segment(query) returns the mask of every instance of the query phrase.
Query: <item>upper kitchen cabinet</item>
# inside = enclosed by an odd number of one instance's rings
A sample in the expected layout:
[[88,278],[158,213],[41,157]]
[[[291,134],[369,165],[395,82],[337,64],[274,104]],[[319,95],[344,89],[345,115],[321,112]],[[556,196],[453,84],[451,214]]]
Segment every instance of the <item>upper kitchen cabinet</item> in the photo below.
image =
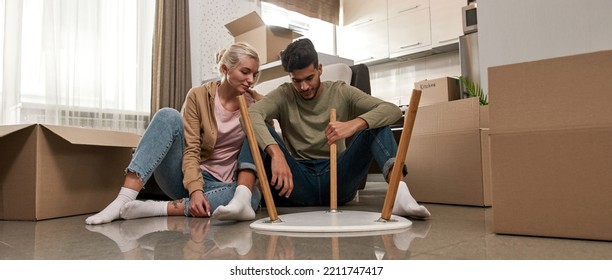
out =
[[341,0],[341,25],[338,30],[337,37],[337,49],[338,55],[352,59],[357,63],[365,63],[370,64],[383,62],[392,59],[416,58],[457,49],[459,37],[463,34],[462,25],[461,10],[466,0]]
[[356,26],[381,21],[387,19],[387,5],[386,1],[360,0],[341,0],[342,11],[341,24],[342,26],[347,27]]
[[389,50],[389,57],[394,58],[431,49],[431,29],[429,5],[429,0],[414,0],[410,1],[402,0],[388,0],[388,16]]
[[341,24],[337,37],[338,56],[344,57],[352,59],[356,64],[361,63],[367,63],[388,58],[389,53],[388,44],[387,17],[387,1],[359,0],[341,0],[342,9]]
[[458,45],[459,37],[463,35],[462,24],[462,7],[466,5],[466,0],[430,0],[431,28],[431,33],[432,47],[434,48],[452,45]]

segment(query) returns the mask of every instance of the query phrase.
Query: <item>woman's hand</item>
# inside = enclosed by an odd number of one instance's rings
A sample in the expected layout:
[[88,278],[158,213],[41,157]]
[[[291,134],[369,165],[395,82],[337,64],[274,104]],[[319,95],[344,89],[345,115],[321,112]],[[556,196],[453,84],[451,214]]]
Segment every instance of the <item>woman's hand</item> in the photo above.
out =
[[195,191],[191,194],[189,206],[189,211],[192,217],[210,217],[210,206],[205,196],[203,191],[197,190],[199,191]]

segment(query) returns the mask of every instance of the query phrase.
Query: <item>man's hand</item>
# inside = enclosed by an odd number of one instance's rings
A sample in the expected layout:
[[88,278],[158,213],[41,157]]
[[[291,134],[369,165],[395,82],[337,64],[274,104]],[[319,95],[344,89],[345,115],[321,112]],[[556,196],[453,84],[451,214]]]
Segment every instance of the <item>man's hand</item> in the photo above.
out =
[[280,191],[278,195],[284,196],[288,198],[291,194],[294,187],[293,182],[292,173],[283,154],[278,145],[269,145],[266,149],[266,151],[272,158],[271,162],[272,174],[270,185],[274,187],[275,189]]
[[347,122],[341,122],[337,121],[329,123],[325,130],[327,140],[327,144],[330,145],[338,141],[352,136],[358,131],[369,128],[367,124],[362,118],[357,118]]

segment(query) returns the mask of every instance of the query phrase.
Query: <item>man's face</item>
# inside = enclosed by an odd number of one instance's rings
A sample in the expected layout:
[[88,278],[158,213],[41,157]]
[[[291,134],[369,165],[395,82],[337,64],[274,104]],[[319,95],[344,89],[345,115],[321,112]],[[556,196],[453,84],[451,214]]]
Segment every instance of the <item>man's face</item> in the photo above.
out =
[[305,100],[311,100],[315,98],[320,94],[319,90],[320,86],[320,76],[322,72],[322,65],[320,64],[315,69],[315,66],[311,64],[311,65],[305,68],[293,71],[289,73],[292,83],[296,90],[300,93],[301,97]]

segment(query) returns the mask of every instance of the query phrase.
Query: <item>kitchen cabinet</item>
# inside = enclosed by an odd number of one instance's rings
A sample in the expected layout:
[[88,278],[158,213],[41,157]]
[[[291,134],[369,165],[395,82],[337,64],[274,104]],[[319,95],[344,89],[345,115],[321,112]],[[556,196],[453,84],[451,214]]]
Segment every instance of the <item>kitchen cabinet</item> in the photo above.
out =
[[430,0],[431,28],[431,34],[432,48],[447,46],[452,44],[457,45],[459,40],[459,37],[463,35],[462,22],[462,7],[466,5],[466,0]]
[[389,53],[389,57],[393,58],[430,49],[431,47],[431,28],[430,21],[429,0],[408,1],[388,0],[388,11]]
[[429,0],[387,0],[387,14],[388,18],[390,18],[414,11],[429,7]]
[[400,59],[408,57],[428,55],[457,49],[459,37],[463,35],[462,26],[461,8],[465,5],[464,0],[389,0],[385,1],[377,0],[341,0],[342,7],[341,24],[338,30],[337,37],[337,51],[338,55],[352,59],[357,63],[366,63],[370,64],[382,62],[389,59]]
[[389,53],[388,44],[387,21],[386,20],[373,23],[364,24],[352,27],[342,28],[342,32],[338,35],[338,52],[339,56],[349,58],[354,60],[355,64],[366,63],[388,58]]
[[387,1],[356,0],[342,0],[343,7],[342,20],[343,25],[339,27],[339,31],[337,35],[337,51],[339,56],[352,59],[356,64],[363,63],[367,63],[388,58],[389,51],[388,49],[387,6]]
[[387,19],[387,5],[386,1],[358,0],[342,0],[342,6],[343,8],[341,25],[345,27],[356,26],[369,23],[373,23]]

